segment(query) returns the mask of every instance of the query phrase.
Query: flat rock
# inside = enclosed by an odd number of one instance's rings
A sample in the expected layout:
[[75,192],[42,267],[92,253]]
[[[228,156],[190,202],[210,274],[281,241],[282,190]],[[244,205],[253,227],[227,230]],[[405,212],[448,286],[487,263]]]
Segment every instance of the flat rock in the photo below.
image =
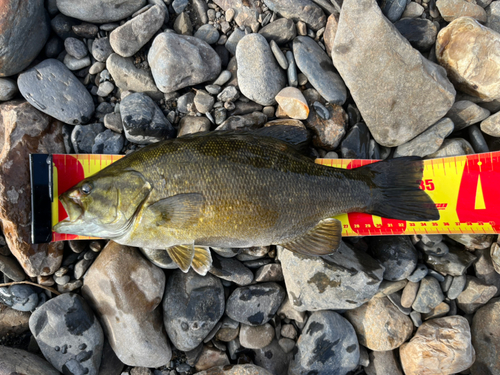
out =
[[130,366],[157,367],[170,363],[171,351],[163,325],[160,306],[165,286],[165,276],[164,272],[142,257],[136,248],[119,245],[111,240],[101,252],[87,272],[82,289],[82,294],[98,316],[111,346],[121,362]]
[[359,346],[355,331],[350,322],[337,313],[332,311],[319,311],[311,314],[307,322],[297,343],[297,352],[290,363],[288,373],[290,375],[313,373],[321,374],[326,373],[333,375],[344,375],[353,370],[357,367],[359,360]]
[[453,132],[454,128],[454,123],[448,118],[443,118],[415,138],[397,147],[394,153],[394,157],[411,156],[417,156],[424,157],[434,153],[439,150],[445,138]]
[[202,40],[191,36],[183,35],[179,35],[172,33],[162,33],[156,36],[148,53],[148,59],[155,82],[160,91],[167,93],[173,92],[185,87],[194,85],[217,78],[221,70],[221,61],[218,55],[209,44]]
[[308,0],[298,0],[293,2],[282,0],[265,0],[264,2],[269,9],[280,14],[284,18],[291,19],[296,22],[301,21],[305,23],[314,30],[318,30],[326,25],[326,17],[322,9],[313,2]]
[[115,0],[94,0],[82,2],[78,0],[57,0],[57,7],[60,12],[67,16],[92,23],[107,23],[119,21],[131,15],[146,4],[146,0],[122,0],[117,4]]
[[12,348],[1,345],[0,348],[0,369],[6,374],[26,374],[49,375],[60,375],[60,372],[58,371],[46,361],[38,356],[22,349]]
[[148,144],[161,141],[175,136],[175,130],[156,103],[148,96],[142,93],[133,93],[124,98],[120,104],[120,110],[125,136],[129,141],[140,144]]
[[458,373],[470,367],[474,361],[475,357],[475,351],[471,341],[471,334],[469,325],[466,319],[461,316],[450,316],[430,320],[422,324],[418,329],[415,335],[409,342],[402,345],[400,349],[400,357],[405,375],[419,375],[423,373],[436,374],[451,374]]
[[144,46],[162,26],[166,15],[165,9],[159,5],[155,5],[114,30],[110,33],[109,37],[110,45],[116,53],[124,57],[128,57],[132,56]]
[[286,295],[285,291],[278,283],[270,282],[236,288],[227,300],[226,309],[226,314],[232,319],[238,322],[254,326],[265,324],[273,317],[283,301]]
[[360,344],[374,351],[383,351],[392,350],[400,346],[411,337],[413,326],[410,318],[398,310],[396,306],[386,297],[380,298],[373,298],[365,304],[353,310],[349,310],[345,313],[345,317],[353,326],[359,340]]
[[324,99],[333,104],[343,105],[347,96],[347,91],[344,83],[340,77],[335,71],[330,58],[320,46],[312,39],[306,36],[297,36],[293,42],[293,53],[297,66],[300,70],[307,78],[310,83]]
[[223,314],[225,309],[224,290],[221,281],[212,275],[201,276],[192,270],[187,273],[177,270],[171,273],[166,286],[163,301],[163,320],[168,335],[173,345],[178,349],[184,351],[189,351],[194,349],[200,344],[216,325]]
[[16,0],[6,0],[2,2],[2,23],[0,27],[0,34],[1,38],[0,47],[1,51],[0,60],[0,77],[12,76],[24,70],[36,57],[43,48],[50,34],[50,27],[45,14],[44,4],[44,0],[36,0],[24,2],[20,2]]
[[496,47],[500,40],[500,34],[482,26],[478,21],[469,17],[462,17],[452,22],[438,33],[436,44],[436,56],[439,64],[445,68],[449,78],[458,89],[468,94],[488,101],[500,98],[500,60],[496,58],[490,58],[491,54],[498,55]]
[[378,260],[385,267],[384,278],[385,280],[396,281],[406,279],[415,270],[417,263],[417,252],[408,237],[390,236],[385,237],[375,237],[370,239],[370,250],[374,258]]
[[111,54],[106,61],[106,69],[108,70],[114,81],[116,86],[120,88],[123,91],[127,91],[142,92],[148,94],[155,94],[159,92],[158,88],[157,88],[150,70],[137,68],[134,64],[132,58],[124,58],[117,54]]
[[488,285],[483,282],[477,278],[472,276],[467,276],[465,287],[463,291],[457,298],[457,303],[459,308],[463,311],[468,314],[473,314],[479,308],[487,303],[490,299],[494,297],[497,291],[497,287],[492,285]]
[[470,143],[462,138],[454,138],[452,139],[445,139],[440,148],[436,152],[429,155],[425,158],[435,158],[457,156],[470,154],[474,154],[475,152]]
[[452,107],[446,115],[450,119],[451,119],[454,125],[454,130],[457,131],[461,130],[470,125],[480,122],[485,119],[490,115],[490,111],[487,110],[470,101],[466,100],[461,100],[454,103]]
[[271,375],[271,373],[261,367],[251,364],[245,364],[241,365],[223,366],[216,367],[212,367],[211,370],[198,372],[197,374],[202,375]]
[[284,45],[289,42],[293,40],[296,36],[296,28],[294,23],[291,19],[285,18],[279,18],[260,29],[259,33],[265,37],[269,43],[272,39],[279,45]]
[[48,59],[43,61],[34,67],[20,74],[17,82],[21,93],[26,100],[37,109],[61,121],[71,125],[84,124],[90,120],[94,110],[94,105],[93,100],[90,94],[80,81],[60,61],[53,59]]
[[216,276],[221,279],[229,281],[241,286],[248,285],[254,280],[254,276],[251,270],[248,268],[241,262],[235,259],[227,258],[222,257],[215,254],[212,258],[212,266],[209,271],[212,274]]
[[30,328],[42,353],[57,370],[73,374],[84,373],[91,375],[97,375],[101,361],[104,339],[103,331],[95,315],[82,297],[76,294],[64,293],[46,302],[33,313],[30,319]]
[[[332,53],[333,63],[341,75],[377,144],[388,147],[398,146],[412,139],[442,118],[453,104],[456,92],[442,68],[426,59],[403,37],[383,15],[375,0],[346,0],[343,5]],[[401,82],[412,82],[403,86]],[[379,89],[382,81],[384,89]],[[356,33],[351,32],[356,27]]]
[[500,299],[490,300],[488,304],[478,309],[474,315],[471,326],[472,340],[472,344],[476,351],[476,360],[470,369],[472,375],[480,375],[487,374],[496,375],[500,374],[500,361],[498,355],[500,348]]
[[236,48],[236,58],[238,67],[237,74],[239,88],[243,95],[261,105],[272,105],[276,103],[275,97],[285,85],[285,75],[276,60],[266,39],[260,34],[249,34],[241,39]]
[[462,17],[471,17],[482,23],[485,23],[487,19],[487,15],[485,10],[479,5],[475,3],[464,0],[436,0],[436,6],[444,20],[448,22],[451,22],[456,19]]
[[[339,249],[333,254],[320,257],[307,256],[291,252],[285,249],[280,249],[279,258],[281,262],[287,291],[292,306],[299,311],[312,311],[329,309],[334,310],[356,308],[371,299],[377,292],[383,277],[384,268],[375,260],[368,255],[349,247],[342,241]],[[297,277],[300,273],[301,277]]]
[[309,112],[309,108],[306,100],[300,90],[294,87],[286,87],[277,94],[275,98],[279,105],[283,110],[290,118],[295,119],[304,120],[308,118]]
[[428,313],[434,308],[440,304],[445,298],[442,292],[439,282],[433,276],[427,276],[421,280],[419,289],[415,299],[412,305],[413,309],[421,313]]
[[[395,23],[394,25],[397,29],[410,43],[413,47],[420,51],[427,51],[434,45],[437,36],[438,30],[435,24],[431,21],[427,19],[417,18],[403,18]],[[413,2],[409,4],[417,4]]]
[[29,153],[65,153],[62,135],[62,123],[40,112],[28,103],[23,101],[11,101],[0,105],[0,122],[2,126],[0,132],[1,147],[0,156],[0,204],[1,208],[0,217],[7,245],[27,275],[33,277],[40,275],[51,275],[60,267],[63,253],[63,242],[44,244],[32,244],[31,237],[31,215],[29,161]]

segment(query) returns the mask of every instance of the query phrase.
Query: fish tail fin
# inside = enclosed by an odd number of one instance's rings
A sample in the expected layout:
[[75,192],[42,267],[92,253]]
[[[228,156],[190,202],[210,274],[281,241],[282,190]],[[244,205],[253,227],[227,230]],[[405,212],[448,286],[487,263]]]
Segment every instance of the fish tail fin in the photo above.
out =
[[425,191],[420,189],[420,185],[423,175],[423,160],[418,157],[403,157],[375,163],[363,167],[370,175],[372,184],[376,191],[369,206],[365,212],[387,218],[412,221],[431,221],[438,220],[440,216],[435,204],[430,197]]

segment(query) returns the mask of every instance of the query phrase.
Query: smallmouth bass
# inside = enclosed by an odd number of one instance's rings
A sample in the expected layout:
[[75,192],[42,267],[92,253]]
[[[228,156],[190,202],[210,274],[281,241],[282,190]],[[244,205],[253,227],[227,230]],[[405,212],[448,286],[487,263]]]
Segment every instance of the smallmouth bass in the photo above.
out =
[[[402,158],[385,161],[350,170],[338,169],[316,164],[291,144],[267,135],[270,128],[249,132],[230,131],[193,134],[153,144],[126,156],[68,190],[59,197],[69,216],[54,227],[56,232],[102,237],[124,245],[165,250],[185,273],[192,266],[199,274],[206,274],[212,261],[208,246],[238,248],[279,244],[292,251],[310,255],[324,255],[334,252],[339,246],[342,230],[340,221],[331,218],[341,213],[364,212],[389,218],[416,221],[438,220],[439,213],[431,199],[419,186],[423,169],[423,161],[413,158]],[[294,138],[288,134],[284,138]]]

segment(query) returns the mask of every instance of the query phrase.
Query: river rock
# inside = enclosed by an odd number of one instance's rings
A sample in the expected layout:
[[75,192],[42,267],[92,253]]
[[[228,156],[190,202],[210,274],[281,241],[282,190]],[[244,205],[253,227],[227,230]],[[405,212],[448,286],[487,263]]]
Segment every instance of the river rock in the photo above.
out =
[[4,337],[9,335],[13,335],[18,336],[29,330],[29,321],[31,313],[27,311],[22,311],[16,310],[8,306],[1,302],[0,307],[0,336]]
[[252,364],[243,364],[241,365],[221,366],[217,367],[213,367],[207,371],[203,371],[196,373],[199,375],[273,375],[263,368]]
[[71,136],[71,140],[75,153],[92,153],[92,149],[94,145],[96,137],[100,133],[104,131],[104,127],[102,123],[93,123],[95,124],[84,125],[78,125],[74,127]]
[[447,236],[461,244],[465,245],[466,248],[475,250],[478,249],[484,249],[489,248],[496,237],[495,235],[487,234],[450,234]]
[[123,91],[143,92],[149,95],[154,95],[159,93],[150,70],[137,68],[134,64],[132,58],[124,58],[117,54],[111,54],[106,61],[106,67],[115,82],[115,85]]
[[58,371],[46,361],[39,357],[39,356],[24,350],[0,345],[0,368],[3,373],[8,374],[26,374],[49,375],[60,375],[60,372]]
[[259,349],[254,349],[253,352],[255,354],[254,361],[255,364],[265,369],[270,373],[276,375],[287,375],[287,370],[291,359],[292,353],[286,353],[279,344],[278,340],[274,339],[271,344],[263,348]]
[[16,84],[13,80],[4,78],[0,78],[0,101],[7,101],[12,99],[18,91],[17,85]]
[[497,243],[494,243],[491,247],[491,249],[483,249],[474,251],[477,257],[477,261],[473,264],[476,277],[484,283],[488,285],[492,285],[497,287],[497,292],[495,296],[500,296],[500,273],[496,264],[495,254],[498,249]]
[[500,137],[500,112],[498,112],[490,116],[481,122],[480,127],[481,131],[491,136],[496,137]]
[[487,27],[499,33],[500,33],[500,5],[499,3],[495,1],[496,2],[491,2],[490,5],[485,8],[485,9],[487,16],[487,20],[485,24]]
[[353,326],[357,334],[360,344],[372,350],[379,351],[385,351],[397,348],[411,336],[413,325],[410,318],[398,310],[396,306],[386,297],[380,298],[373,298],[365,304],[355,309],[346,311],[345,317]]
[[93,100],[90,94],[80,81],[68,70],[64,64],[57,60],[53,59],[47,59],[30,69],[19,75],[18,82],[19,89],[23,97],[33,106],[39,110],[61,121],[71,125],[84,124],[90,120],[94,110],[94,105]]
[[365,371],[367,375],[383,375],[387,374],[396,375],[403,375],[403,374],[400,368],[400,362],[395,358],[394,351],[374,351],[369,354],[369,365],[365,367]]
[[465,250],[459,249],[454,247],[450,247],[449,253],[442,256],[427,255],[426,263],[433,269],[443,275],[459,276],[464,274],[468,268],[477,258],[471,253]]
[[161,110],[150,97],[142,93],[133,93],[124,98],[120,104],[120,113],[126,138],[132,142],[140,144],[148,144],[174,137],[176,132]]
[[213,329],[223,315],[225,306],[224,290],[220,280],[212,275],[201,276],[192,270],[187,273],[177,270],[172,272],[167,283],[163,300],[163,317],[165,328],[172,343],[178,350],[189,351],[197,347]]
[[269,43],[272,39],[279,45],[284,45],[289,42],[293,40],[296,36],[296,28],[294,23],[291,19],[285,18],[279,18],[260,29],[259,33],[265,37]]
[[1,38],[0,45],[1,52],[0,59],[0,77],[12,76],[24,70],[36,57],[43,48],[50,34],[50,29],[48,19],[45,14],[44,0],[36,0],[24,2],[20,2],[16,0],[6,0],[2,2],[2,24],[0,27],[0,34]]
[[261,349],[269,345],[273,340],[275,333],[275,329],[271,324],[267,323],[262,325],[256,326],[252,326],[244,324],[241,324],[240,328],[239,337],[240,343],[242,347],[250,349]]
[[[427,19],[417,18],[403,18],[395,23],[394,25],[397,29],[410,43],[413,47],[420,51],[427,51],[434,45],[437,36],[438,30],[435,24],[431,21]],[[410,4],[417,4],[413,2]]]
[[209,44],[202,40],[191,36],[183,35],[178,35],[174,33],[160,33],[154,40],[148,54],[148,61],[157,87],[164,93],[170,93],[185,87],[194,85],[217,78],[221,69],[221,61],[218,55]]
[[166,15],[165,9],[159,5],[155,5],[114,30],[110,33],[109,37],[110,45],[116,53],[124,57],[128,57],[132,56],[142,48],[162,26]]
[[32,286],[28,285],[18,284],[12,284],[14,285],[0,287],[0,302],[10,307],[15,310],[20,311],[34,311],[40,300],[39,296]]
[[107,37],[102,37],[104,38],[100,38],[94,39],[94,42],[92,43],[91,52],[93,57],[99,62],[106,62],[107,58],[113,53],[113,50],[110,44],[109,38]]
[[344,83],[338,74],[334,70],[331,60],[321,47],[312,39],[306,36],[297,36],[293,42],[293,53],[297,66],[300,70],[307,78],[310,83],[324,99],[333,104],[343,105],[347,96],[347,91]]
[[490,115],[490,111],[487,110],[470,101],[466,100],[461,100],[455,102],[452,107],[446,115],[453,122],[455,131],[461,130],[470,125],[480,122],[485,119]]
[[244,27],[246,26],[250,28],[255,32],[257,31],[259,26],[258,19],[259,14],[261,11],[260,7],[257,5],[255,0],[215,0],[214,2],[224,10],[227,12],[231,8],[234,12],[234,18],[237,25]]
[[394,157],[411,156],[417,156],[424,157],[437,151],[441,146],[443,144],[444,138],[451,134],[454,129],[454,123],[448,118],[443,118],[415,138],[397,147],[394,153]]
[[469,17],[462,17],[452,22],[438,33],[436,44],[436,56],[439,64],[445,68],[450,79],[458,89],[470,95],[476,96],[488,101],[500,98],[500,59],[490,58],[491,54],[498,54],[496,46],[500,41],[500,34],[482,26],[479,22]]
[[395,281],[405,279],[412,274],[417,264],[417,252],[408,237],[401,236],[389,236],[385,237],[374,237],[370,239],[370,250],[375,259],[379,261],[385,269],[384,278],[386,280]]
[[2,126],[0,132],[0,205],[2,209],[0,213],[0,218],[8,247],[28,276],[33,277],[40,275],[50,275],[58,269],[62,261],[63,249],[63,242],[58,242],[46,244],[32,244],[31,237],[31,217],[29,159],[29,153],[65,153],[62,132],[62,123],[40,112],[25,101],[11,101],[0,105],[0,122]]
[[105,333],[113,350],[122,362],[130,366],[157,367],[170,363],[171,351],[163,325],[160,305],[165,285],[165,276],[164,272],[142,257],[136,248],[119,245],[111,240],[101,252],[87,272],[81,292],[100,319]]
[[204,345],[203,346],[201,353],[194,366],[197,372],[203,371],[217,366],[225,366],[230,364],[227,354],[225,352],[221,351],[214,347],[211,347]]
[[226,258],[216,255],[212,256],[212,266],[209,271],[212,274],[223,280],[229,281],[241,286],[248,285],[252,283],[254,276],[251,270],[247,268],[244,264],[239,261],[235,259]]
[[264,2],[271,11],[279,13],[283,18],[291,19],[296,22],[301,21],[305,23],[314,30],[318,30],[325,26],[326,22],[326,17],[322,9],[313,2],[308,0],[298,0],[293,2],[281,0],[264,0]]
[[450,22],[458,18],[463,17],[471,17],[482,23],[485,23],[487,19],[486,11],[479,5],[473,2],[469,2],[465,0],[436,0],[436,6],[443,19],[448,22]]
[[467,276],[467,280],[463,292],[458,295],[457,300],[458,307],[463,311],[468,314],[474,314],[475,311],[482,306],[487,303],[490,299],[494,297],[497,291],[497,287],[492,285],[487,285],[477,278],[472,276]]
[[445,299],[443,294],[438,280],[431,276],[427,276],[421,280],[419,289],[415,299],[412,305],[413,309],[421,313],[429,313],[432,309],[438,305]]
[[78,0],[57,0],[57,7],[60,12],[67,16],[92,23],[108,23],[122,20],[131,15],[146,4],[146,0],[122,0],[118,3],[114,0],[92,0],[83,2]]
[[500,374],[500,362],[498,354],[500,351],[500,299],[496,298],[477,310],[472,320],[471,330],[472,336],[472,343],[476,351],[476,359],[470,370],[473,375],[480,375],[487,374],[496,375]]
[[44,355],[55,368],[64,373],[98,375],[104,341],[103,331],[93,312],[82,297],[76,294],[65,293],[54,298],[45,303],[34,312],[30,319],[30,329],[34,336],[40,349]]
[[212,25],[208,24],[204,24],[195,32],[194,36],[198,38],[203,40],[209,44],[214,44],[218,41],[220,36],[219,33],[216,28]]
[[353,370],[357,367],[359,360],[359,346],[355,331],[351,323],[336,312],[330,311],[319,311],[311,314],[306,325],[303,329],[297,343],[297,352],[290,363],[288,373],[290,375],[304,374],[309,373],[339,375],[344,375]]
[[[279,254],[288,295],[293,307],[299,311],[312,311],[330,309],[335,310],[356,308],[369,300],[376,294],[383,277],[384,268],[375,260],[368,255],[357,250],[352,249],[343,242],[335,253],[326,256],[316,257],[298,254],[282,248]],[[299,273],[302,277],[296,277]]]
[[286,87],[277,94],[275,98],[279,105],[283,110],[290,118],[295,119],[304,120],[308,118],[309,112],[309,108],[307,104],[306,100],[300,90],[294,87]]
[[[378,144],[389,147],[398,146],[412,139],[435,123],[445,115],[454,102],[456,92],[442,68],[426,59],[417,51],[410,44],[383,15],[375,0],[346,0],[343,5],[332,53],[333,63],[338,70],[350,92],[373,137]],[[384,89],[380,91],[380,82],[384,82]],[[356,33],[351,32],[356,27]],[[403,85],[402,82],[412,82]]]
[[249,34],[241,39],[236,48],[236,58],[238,67],[237,74],[238,82],[241,93],[250,99],[262,105],[272,105],[276,103],[275,97],[286,84],[285,74],[277,62],[266,39],[260,34]]
[[461,316],[449,316],[430,320],[422,324],[418,329],[415,335],[409,342],[402,345],[400,349],[400,357],[405,375],[420,375],[424,373],[433,374],[451,374],[458,373],[470,367],[474,361],[475,357],[475,350],[471,343],[471,334],[469,325],[466,319]]
[[253,326],[261,325],[267,323],[274,315],[283,301],[286,295],[285,291],[278,283],[270,282],[236,288],[227,300],[226,309],[226,314],[232,319],[241,323]]
[[451,139],[445,139],[442,144],[440,148],[435,153],[431,154],[426,157],[430,159],[435,158],[447,157],[474,154],[475,152],[469,142],[462,138],[455,138]]

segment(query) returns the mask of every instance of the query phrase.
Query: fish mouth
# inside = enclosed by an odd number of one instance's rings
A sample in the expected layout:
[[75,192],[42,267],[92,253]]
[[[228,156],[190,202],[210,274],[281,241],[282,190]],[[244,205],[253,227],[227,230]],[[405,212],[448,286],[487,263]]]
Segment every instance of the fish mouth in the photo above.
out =
[[83,221],[83,208],[81,205],[80,200],[76,201],[64,193],[59,198],[60,201],[68,216],[68,217],[58,223],[54,227],[54,231],[61,233],[71,233],[71,228],[75,229],[74,226],[76,224]]

